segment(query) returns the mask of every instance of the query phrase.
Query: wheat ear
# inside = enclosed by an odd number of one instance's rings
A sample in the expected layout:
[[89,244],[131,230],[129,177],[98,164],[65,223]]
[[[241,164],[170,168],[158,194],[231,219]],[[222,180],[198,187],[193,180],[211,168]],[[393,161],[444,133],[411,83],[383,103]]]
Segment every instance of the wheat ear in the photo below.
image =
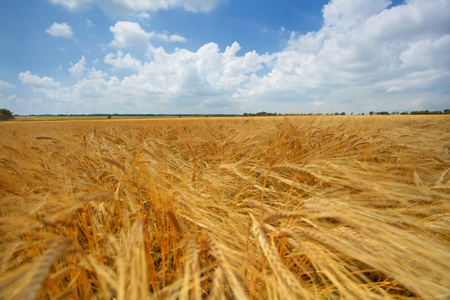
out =
[[0,278],[0,299],[38,299],[44,282],[48,275],[51,267],[57,258],[71,246],[71,241],[64,239],[60,239],[47,250],[31,267],[27,266],[18,269],[7,275]]
[[188,299],[189,282],[192,277],[192,290],[193,288],[192,295],[193,299],[201,299],[200,280],[200,273],[199,266],[197,248],[198,250],[197,243],[197,238],[198,237],[194,236],[187,242],[185,259],[186,258],[182,290],[180,297],[180,299]]
[[316,177],[316,175],[310,172],[310,171],[303,167],[298,165],[288,164],[277,164],[279,165],[274,165],[272,168],[273,171],[283,172],[298,173],[296,174],[307,175],[312,177]]
[[26,291],[24,299],[33,299],[37,298],[42,287],[43,283],[49,272],[50,268],[56,259],[64,252],[70,247],[71,243],[69,240],[60,240],[51,249],[46,251],[43,256],[33,269],[31,272],[33,278],[30,285],[26,289]]
[[271,223],[277,221],[281,219],[295,218],[299,218],[305,216],[305,213],[300,211],[291,212],[281,211],[283,212],[279,212],[273,213],[265,217],[263,220],[264,223]]
[[289,270],[286,266],[281,259],[276,247],[272,246],[268,241],[265,235],[261,226],[251,213],[250,216],[253,222],[253,231],[257,238],[261,248],[268,261],[270,266],[273,270],[279,280],[280,284],[284,287],[285,291],[281,294],[288,296],[292,299],[313,299],[312,295],[305,289],[301,285],[295,277]]
[[246,299],[248,298],[245,294],[241,287],[237,278],[234,271],[228,262],[223,252],[219,246],[209,237],[208,244],[211,252],[219,263],[220,268],[222,268],[223,273],[226,274],[228,282],[229,282],[232,290],[234,294],[237,299]]
[[212,289],[211,291],[208,299],[215,300],[221,300],[225,299],[225,296],[223,292],[223,288],[222,286],[224,279],[224,275],[222,270],[223,269],[219,267],[215,269],[213,277]]

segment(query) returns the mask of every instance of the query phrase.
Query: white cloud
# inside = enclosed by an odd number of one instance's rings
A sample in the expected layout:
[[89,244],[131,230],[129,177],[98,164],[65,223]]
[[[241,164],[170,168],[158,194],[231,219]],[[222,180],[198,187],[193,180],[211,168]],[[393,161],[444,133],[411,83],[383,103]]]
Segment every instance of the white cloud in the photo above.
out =
[[0,80],[0,90],[3,89],[12,88],[16,87],[14,85],[9,83],[5,81]]
[[330,3],[324,6],[323,10],[324,23],[325,27],[333,27],[340,31],[345,31],[359,26],[367,20],[368,18],[381,12],[390,4],[390,0],[375,0],[371,1],[363,0],[332,0]]
[[125,21],[118,21],[115,25],[110,27],[110,31],[114,34],[114,39],[110,45],[121,48],[137,46],[140,47],[148,47],[150,38],[155,35],[152,33],[148,33],[143,30],[138,23]]
[[[94,69],[86,70],[88,75],[82,78],[71,88],[58,87],[49,89],[51,81],[47,79],[48,87],[34,89],[35,93],[59,103],[65,103],[67,109],[69,104],[75,112],[83,108],[85,112],[99,112],[109,108],[120,107],[121,111],[162,112],[198,112],[198,108],[222,110],[236,105],[230,99],[231,94],[250,79],[251,74],[261,68],[264,63],[269,61],[270,57],[265,55],[261,56],[254,52],[249,52],[242,56],[237,55],[240,49],[239,43],[234,43],[221,52],[215,43],[210,43],[193,52],[181,48],[173,53],[168,53],[161,48],[154,49],[152,53],[153,60],[142,63],[130,54],[125,54],[119,50],[116,54],[110,53],[105,56],[105,62],[117,69],[126,68],[136,70],[135,74],[125,77],[121,80],[102,71]],[[20,74],[22,81],[36,85],[43,79],[28,73]]]
[[117,54],[109,53],[106,55],[104,61],[109,64],[113,66],[116,69],[132,69],[137,71],[141,70],[142,66],[141,62],[133,57],[132,57],[130,53],[126,53],[125,57],[123,52],[119,50]]
[[92,4],[96,5],[109,14],[120,15],[134,12],[151,11],[164,10],[176,8],[182,8],[187,11],[196,12],[211,12],[222,0],[117,0],[113,1],[101,0],[49,0],[54,4],[61,5],[70,10],[77,10],[82,9]]
[[182,36],[175,34],[170,35],[170,36],[166,33],[158,33],[160,34],[156,34],[156,36],[157,38],[166,42],[179,42],[183,43],[186,42],[186,39]]
[[[110,77],[107,73],[94,68],[89,71],[88,77],[80,80],[77,83],[70,92],[62,97],[68,100],[72,99],[76,99],[78,102],[80,98],[81,99],[94,100],[94,102],[110,101],[116,99],[120,96],[120,82],[118,78],[113,76]],[[100,106],[105,106],[106,102]]]
[[[34,76],[28,71],[19,75],[23,83],[44,87],[35,91],[50,99],[73,105],[74,112],[102,112],[109,107],[111,111],[169,113],[188,112],[192,113],[252,111],[303,112],[347,112],[442,109],[450,103],[450,22],[450,0],[408,0],[402,5],[391,7],[389,1],[383,0],[333,0],[323,9],[324,25],[321,30],[304,34],[292,33],[285,48],[273,54],[259,54],[255,52],[240,53],[240,45],[236,42],[222,50],[216,43],[205,44],[196,51],[178,48],[171,54],[163,48],[152,47],[152,38],[170,42],[185,42],[185,37],[155,32],[145,32],[138,23],[118,22],[110,28],[114,38],[110,45],[119,48],[144,47],[149,53],[147,61],[137,59],[131,49],[106,54],[103,61],[113,67],[111,75],[99,70],[85,68],[84,56],[73,68],[79,63],[87,76],[80,77],[76,85],[65,89],[51,78]],[[132,70],[133,74],[120,79],[112,72],[123,69]],[[130,1],[130,5],[138,5],[136,1]]]
[[176,34],[172,34],[169,39],[171,43],[172,42],[182,42],[182,43],[186,42],[186,39],[182,36]]
[[[242,56],[236,55],[240,48],[236,42],[222,53],[216,44],[210,43],[200,48],[196,53],[183,49],[178,50],[171,54],[167,53],[161,48],[155,49],[153,53],[153,61],[142,64],[128,54],[124,56],[120,50],[117,55],[109,54],[105,57],[105,62],[109,63],[118,68],[125,67],[139,69],[138,73],[126,77],[114,86],[120,91],[111,98],[122,97],[131,100],[135,99],[136,105],[159,106],[159,111],[163,111],[164,106],[168,109],[182,109],[187,106],[197,106],[208,100],[210,103],[213,99],[217,106],[219,101],[223,106],[229,105],[229,100],[225,95],[230,94],[242,84],[248,81],[250,73],[258,70],[266,57],[257,55],[254,51]],[[154,103],[146,103],[145,99],[150,98],[156,99]],[[109,86],[108,81],[104,78],[103,86]]]
[[[271,59],[265,55],[261,56],[254,52],[247,53],[243,56],[236,55],[240,49],[239,44],[235,42],[232,46],[227,47],[224,52],[220,52],[218,45],[214,43],[210,43],[203,46],[196,52],[192,52],[182,49],[170,54],[161,49],[153,53],[153,61],[144,65],[142,71],[135,76],[127,79],[143,83],[151,91],[163,92],[172,98],[183,98],[187,96],[191,96],[202,95],[197,99],[201,101],[204,97],[213,97],[231,93],[249,80],[250,74],[260,69],[262,64]],[[154,86],[149,86],[149,83],[154,84]]]
[[450,4],[448,0],[433,0],[429,1],[425,0],[410,0],[404,5],[397,6],[377,14],[366,20],[361,29],[367,34],[365,39],[377,42],[395,41],[402,42],[409,41],[412,39],[431,37],[435,38],[440,35],[449,33],[450,27],[448,19],[450,8]]
[[[312,109],[315,101],[321,101],[329,111],[346,111],[369,109],[394,109],[402,106],[404,110],[423,109],[424,101],[408,101],[414,98],[435,99],[436,103],[448,98],[450,77],[450,56],[447,51],[450,47],[450,9],[449,1],[431,0],[409,0],[406,4],[388,9],[389,1],[381,0],[366,1],[358,0],[347,1],[334,0],[324,7],[324,27],[319,31],[301,35],[292,34],[287,47],[282,51],[274,54],[273,69],[264,77],[252,76],[251,81],[244,86],[241,92],[237,92],[234,97],[244,100],[253,99],[264,105],[270,95],[277,95],[278,101]],[[293,103],[294,98],[299,102]]]
[[19,79],[25,84],[40,87],[38,86],[45,87],[56,87],[60,86],[60,82],[55,82],[53,78],[47,77],[41,77],[34,75],[32,75],[30,71],[26,71],[25,73],[20,73],[19,75]]
[[68,70],[71,75],[77,77],[81,77],[81,76],[85,70],[86,60],[84,56],[82,56],[80,60],[75,64],[71,64],[71,66]]
[[148,32],[142,29],[139,23],[126,21],[118,21],[115,25],[110,27],[110,31],[113,33],[114,37],[113,41],[109,45],[120,48],[135,47],[139,47],[152,49],[153,47],[150,42],[153,37],[166,42],[186,42],[186,40],[183,36],[175,34],[170,35],[166,32],[162,33],[158,33],[154,31]]
[[407,48],[401,53],[399,57],[402,62],[402,68],[412,70],[422,70],[430,68],[445,70],[450,70],[450,34],[434,40],[424,39],[419,40],[409,43]]
[[173,6],[183,6],[185,10],[195,12],[209,12],[213,10],[218,4],[221,0],[176,0],[178,1],[173,1]]
[[86,7],[94,1],[92,0],[48,0],[54,4],[62,5],[63,6],[70,10],[77,10],[82,9]]
[[63,23],[54,23],[50,28],[46,29],[46,33],[56,37],[63,37],[70,38],[73,36],[73,32],[71,27],[66,23],[65,22]]
[[146,12],[142,12],[138,14],[138,18],[143,20],[147,20],[150,19],[150,15]]

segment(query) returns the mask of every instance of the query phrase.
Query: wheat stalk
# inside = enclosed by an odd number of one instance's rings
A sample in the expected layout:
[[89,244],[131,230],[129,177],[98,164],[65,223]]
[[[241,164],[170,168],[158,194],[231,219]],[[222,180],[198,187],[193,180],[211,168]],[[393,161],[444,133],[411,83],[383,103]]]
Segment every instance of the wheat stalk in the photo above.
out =
[[232,266],[228,262],[228,260],[221,249],[216,242],[215,243],[210,237],[207,241],[212,253],[217,260],[222,271],[225,274],[233,292],[235,297],[238,299],[247,299],[247,297],[242,289],[241,285],[234,272]]
[[200,274],[198,257],[197,250],[197,237],[193,235],[188,241],[186,246],[185,263],[183,283],[181,294],[181,299],[188,299],[189,283],[192,278],[192,297],[195,299],[201,299],[200,280]]
[[276,274],[280,284],[285,288],[282,294],[293,299],[300,297],[304,299],[313,299],[312,295],[305,289],[301,285],[292,273],[288,270],[286,266],[282,261],[276,248],[270,244],[267,240],[263,231],[260,225],[251,213],[250,216],[253,222],[253,230],[258,240],[260,246],[272,269]]

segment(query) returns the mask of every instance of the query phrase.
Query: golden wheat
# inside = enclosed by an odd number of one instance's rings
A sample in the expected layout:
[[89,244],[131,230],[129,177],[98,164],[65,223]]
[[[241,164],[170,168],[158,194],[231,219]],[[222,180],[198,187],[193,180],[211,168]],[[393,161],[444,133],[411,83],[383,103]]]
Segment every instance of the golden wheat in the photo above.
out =
[[285,298],[328,299],[448,299],[450,295],[450,137],[448,116],[332,116],[326,117],[216,118],[75,121],[63,122],[0,122],[0,299],[170,299]]

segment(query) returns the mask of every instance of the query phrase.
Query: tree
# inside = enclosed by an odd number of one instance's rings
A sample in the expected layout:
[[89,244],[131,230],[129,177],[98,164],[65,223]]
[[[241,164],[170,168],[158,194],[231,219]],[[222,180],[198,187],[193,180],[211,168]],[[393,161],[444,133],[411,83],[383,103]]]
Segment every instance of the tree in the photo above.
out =
[[6,109],[0,109],[0,120],[8,120],[15,119],[15,118],[12,114],[12,112]]

